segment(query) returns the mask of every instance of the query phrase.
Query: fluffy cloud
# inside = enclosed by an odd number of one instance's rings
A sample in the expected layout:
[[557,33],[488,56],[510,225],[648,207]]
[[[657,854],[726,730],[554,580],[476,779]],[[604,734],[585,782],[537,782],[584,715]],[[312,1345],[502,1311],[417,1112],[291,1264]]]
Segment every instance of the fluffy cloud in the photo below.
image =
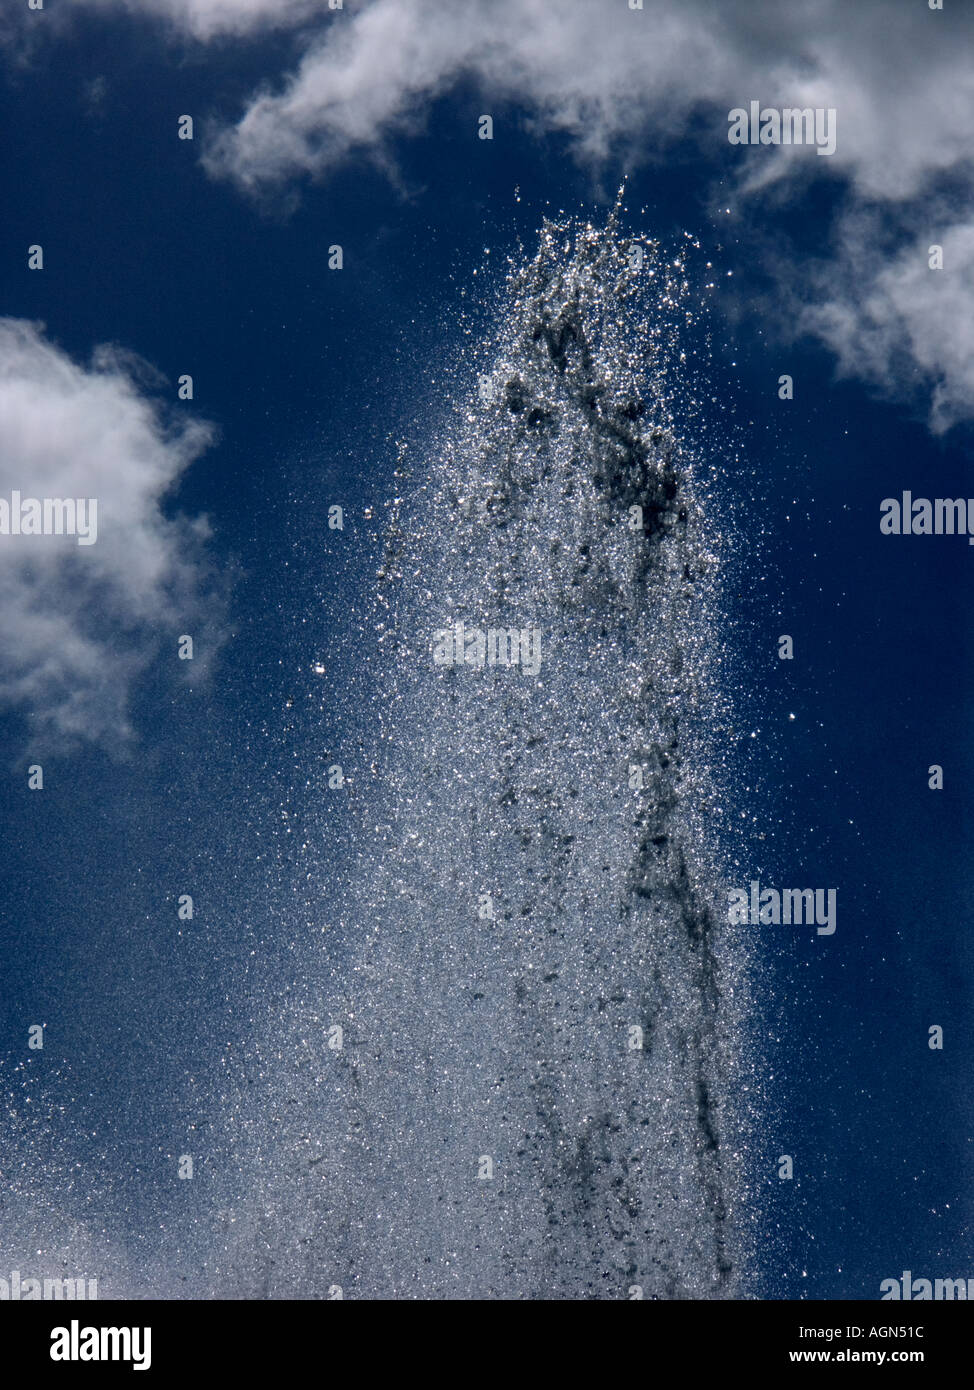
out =
[[163,636],[171,641],[199,612],[205,573],[206,522],[166,519],[159,505],[187,466],[212,440],[209,426],[191,420],[167,421],[145,391],[154,374],[145,364],[112,348],[98,348],[89,367],[79,365],[45,337],[42,325],[0,318],[0,495],[9,501],[14,489],[29,498],[97,498],[97,541],[81,546],[74,537],[0,535],[0,706],[30,714],[35,743],[92,739],[118,746],[131,734],[126,710],[131,684],[151,658]]
[[[736,172],[752,204],[768,186],[795,174],[838,175],[849,183],[856,206],[889,203],[915,220],[904,247],[889,264],[849,232],[858,219],[848,220],[831,280],[843,288],[800,319],[836,351],[842,368],[892,390],[903,390],[918,372],[931,389],[931,423],[938,431],[974,413],[974,358],[969,345],[974,299],[969,248],[974,232],[974,190],[969,133],[974,127],[974,14],[969,7],[947,16],[915,3],[849,5],[838,0],[809,0],[792,8],[746,0],[685,0],[679,5],[648,3],[643,11],[585,0],[500,0],[463,6],[442,0],[374,0],[321,31],[281,90],[258,93],[238,122],[224,131],[207,155],[208,167],[250,189],[303,175],[320,176],[351,156],[374,149],[419,118],[433,98],[463,78],[476,80],[485,100],[518,103],[539,127],[567,133],[582,163],[596,164],[618,147],[630,158],[664,151],[689,134]],[[773,106],[828,106],[837,111],[838,146],[834,157],[816,158],[808,148],[735,149],[733,162],[725,145],[727,111],[754,98]],[[959,182],[957,223],[941,235],[950,253],[943,275],[932,275],[915,245],[931,221],[923,200],[947,174]]]
[[[878,251],[882,236],[875,214],[849,217],[843,226],[840,271],[829,271],[821,302],[804,310],[803,327],[817,334],[837,355],[840,374],[867,380],[883,391],[906,390],[912,376],[914,389],[920,388],[929,401],[929,424],[939,435],[961,420],[974,418],[974,224],[970,221],[944,227],[928,227],[928,236],[909,242],[887,261]],[[944,270],[930,269],[930,245],[940,245],[943,253]]]
[[[649,151],[686,136],[690,118],[705,119],[705,141],[726,139],[726,111],[755,97],[770,105],[831,105],[839,111],[839,148],[831,166],[848,174],[864,194],[892,198],[910,197],[932,173],[967,160],[974,95],[974,71],[967,59],[974,21],[970,6],[935,12],[915,0],[805,0],[801,6],[783,6],[776,0],[645,0],[645,10],[631,10],[622,0],[348,0],[341,11],[330,10],[328,0],[70,0],[76,9],[113,8],[160,16],[199,39],[307,24],[303,55],[294,73],[255,95],[241,118],[224,133],[212,163],[246,184],[326,172],[353,151],[379,145],[394,131],[422,116],[431,99],[463,79],[473,79],[487,96],[518,103],[541,127],[569,132],[582,159],[599,158],[620,142],[645,142]],[[777,176],[808,151],[760,151],[760,177]]]
[[[623,0],[347,0],[342,11],[331,11],[326,0],[70,0],[77,11],[95,6],[158,15],[197,40],[299,25],[297,66],[290,74],[274,74],[212,141],[205,155],[208,170],[254,192],[303,177],[322,177],[348,159],[387,154],[391,139],[421,124],[434,98],[465,81],[475,84],[481,108],[500,118],[498,139],[512,138],[502,121],[515,107],[530,127],[566,134],[581,164],[596,167],[613,155],[615,168],[662,155],[690,139],[738,191],[738,210],[755,217],[807,177],[838,176],[846,183],[853,214],[885,206],[895,211],[905,239],[890,265],[856,261],[855,238],[843,233],[832,281],[851,291],[843,301],[831,297],[801,321],[836,349],[846,370],[861,362],[893,389],[918,372],[933,382],[935,427],[972,414],[974,372],[958,313],[942,314],[953,287],[956,305],[971,301],[961,244],[974,222],[974,178],[969,134],[974,128],[974,5],[951,2],[938,12],[920,0],[808,0],[797,6],[769,0],[648,0],[636,11]],[[833,156],[818,159],[809,147],[744,148],[727,146],[727,111],[755,99],[769,106],[834,106],[839,144]],[[910,246],[927,234],[924,203],[949,181],[953,191],[952,232],[961,255],[939,285],[913,277]]]

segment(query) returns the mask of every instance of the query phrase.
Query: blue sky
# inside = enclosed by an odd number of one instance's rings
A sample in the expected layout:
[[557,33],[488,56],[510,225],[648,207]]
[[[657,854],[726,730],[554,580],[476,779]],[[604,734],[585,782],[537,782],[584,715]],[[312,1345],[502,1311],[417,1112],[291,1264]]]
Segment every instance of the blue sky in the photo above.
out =
[[[355,736],[338,675],[376,565],[400,439],[418,455],[445,406],[463,326],[487,325],[500,268],[555,210],[604,218],[623,176],[630,220],[671,245],[689,231],[714,269],[710,314],[691,340],[707,450],[737,545],[726,601],[739,721],[723,788],[745,815],[740,877],[839,884],[840,924],[834,939],[764,941],[757,1028],[777,1080],[765,1151],[796,1153],[795,1185],[759,1178],[758,1221],[769,1243],[754,1289],[768,1297],[876,1297],[880,1280],[902,1272],[967,1277],[972,1141],[961,1095],[972,1065],[968,789],[974,769],[968,722],[970,550],[962,538],[880,536],[879,501],[889,496],[967,497],[974,393],[974,185],[970,156],[974,16],[958,3],[777,4],[503,0],[476,5],[409,0],[176,0],[51,0],[0,19],[6,213],[0,241],[0,492],[53,489],[103,498],[96,564],[65,549],[0,555],[0,813],[5,841],[0,1049],[26,1168],[10,1250],[35,1226],[53,1249],[77,1202],[120,1242],[156,1216],[179,1227],[157,1173],[202,1113],[225,1046],[245,1047],[255,1002],[288,985],[289,941],[277,929],[283,912],[309,924],[349,832],[307,792],[307,763]],[[836,108],[837,152],[729,145],[727,111],[750,101]],[[189,877],[206,909],[199,931],[175,936],[171,902]],[[38,1125],[23,1106],[25,1077],[66,1119]],[[64,1186],[65,1154],[94,1176],[84,1201]],[[314,825],[321,851],[301,857],[287,817]],[[173,658],[177,636],[198,638],[191,678]],[[45,1051],[26,1053],[27,1024],[47,1023]],[[340,539],[324,523],[333,502],[351,519]],[[28,793],[26,767],[44,764],[44,795]],[[777,636],[795,636],[796,661],[776,660]],[[929,1024],[945,1027],[944,1052],[926,1047]],[[194,376],[193,402],[175,399],[180,374]],[[27,270],[27,247],[44,246],[44,271]],[[927,789],[929,765],[944,765],[944,791]],[[494,115],[494,140],[476,138],[481,113]],[[176,138],[180,115],[194,116],[194,141]],[[794,377],[795,400],[778,400],[780,374]],[[930,244],[944,245],[944,270],[928,269]],[[330,245],[343,246],[344,268],[328,270]]]

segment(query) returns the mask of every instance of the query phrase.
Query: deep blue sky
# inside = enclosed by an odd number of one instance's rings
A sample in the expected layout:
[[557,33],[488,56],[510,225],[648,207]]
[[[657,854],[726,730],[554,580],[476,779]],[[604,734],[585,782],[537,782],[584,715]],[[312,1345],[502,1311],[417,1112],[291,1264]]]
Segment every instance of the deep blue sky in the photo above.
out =
[[[341,746],[342,723],[307,668],[339,650],[334,614],[352,613],[375,565],[377,531],[362,514],[391,495],[396,441],[436,413],[460,304],[476,318],[487,246],[494,263],[530,242],[546,209],[605,215],[605,199],[559,138],[530,136],[517,109],[494,103],[495,141],[471,138],[483,99],[463,88],[436,102],[424,130],[394,145],[401,187],[363,160],[301,190],[296,208],[261,207],[199,167],[199,145],[175,140],[176,116],[230,111],[290,47],[281,39],[184,55],[141,25],[90,19],[33,66],[4,77],[0,180],[7,194],[0,238],[0,313],[45,322],[49,336],[80,361],[104,341],[136,351],[169,378],[194,374],[197,412],[219,426],[220,441],[190,468],[168,506],[212,519],[212,556],[231,582],[225,641],[207,685],[175,686],[153,666],[134,692],[135,754],[120,760],[92,746],[46,757],[43,798],[25,791],[22,711],[0,722],[0,830],[6,850],[0,924],[0,1046],[5,1070],[24,1060],[26,1023],[48,1020],[48,1045],[27,1066],[87,1095],[86,1126],[126,1173],[105,1203],[141,1202],[207,1088],[200,1042],[243,1027],[249,950],[254,981],[286,976],[287,946],[271,930],[279,904],[304,917],[288,875],[298,858],[280,828],[279,807],[305,814],[290,740]],[[755,273],[757,224],[713,212],[715,182],[733,173],[734,150],[631,170],[627,199],[632,225],[668,240],[690,230],[716,265],[707,431],[738,542],[728,613],[740,724],[729,795],[758,820],[751,861],[765,883],[837,886],[840,920],[835,938],[764,929],[756,1027],[773,1065],[780,1115],[760,1140],[769,1158],[794,1154],[797,1181],[778,1183],[772,1161],[761,1193],[769,1297],[876,1297],[880,1280],[903,1270],[965,1278],[969,1270],[971,1139],[964,1098],[972,1068],[968,789],[974,781],[969,719],[971,552],[962,540],[881,538],[878,502],[907,488],[934,497],[972,494],[964,431],[937,440],[905,404],[873,400],[858,382],[836,383],[830,354],[812,343],[786,344],[756,307],[768,288]],[[797,261],[821,253],[837,190],[823,177],[759,227]],[[186,879],[205,909],[191,936],[174,939],[172,900]],[[344,832],[338,823],[305,891],[309,915]],[[340,501],[352,520],[340,542],[324,529],[324,508]],[[44,243],[44,274],[26,271],[26,246]],[[778,634],[795,637],[795,662],[776,660]],[[795,401],[777,400],[777,376],[794,375]],[[106,95],[93,111],[85,87],[104,74]],[[927,790],[929,764],[944,764],[945,790]],[[345,269],[327,271],[327,246],[343,244]],[[945,1028],[942,1054],[925,1045],[931,1023]],[[236,999],[223,992],[226,962],[236,960]],[[600,174],[605,191],[626,171],[620,162]]]

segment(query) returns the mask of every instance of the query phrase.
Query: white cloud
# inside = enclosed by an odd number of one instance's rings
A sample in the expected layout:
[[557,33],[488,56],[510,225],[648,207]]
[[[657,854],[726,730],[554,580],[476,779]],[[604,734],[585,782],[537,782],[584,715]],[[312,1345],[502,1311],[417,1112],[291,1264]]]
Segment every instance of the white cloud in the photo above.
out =
[[[850,182],[854,203],[905,205],[920,198],[947,172],[961,183],[961,217],[949,234],[951,259],[938,280],[910,245],[892,264],[859,255],[847,236],[832,277],[845,291],[801,320],[838,353],[842,367],[889,389],[903,390],[918,371],[932,389],[932,423],[937,430],[974,413],[974,355],[969,351],[971,291],[968,248],[974,224],[970,131],[974,129],[974,16],[970,8],[948,17],[915,3],[849,5],[839,0],[807,0],[799,7],[755,4],[753,0],[684,0],[680,5],[648,3],[644,11],[586,0],[499,0],[467,6],[441,0],[374,0],[331,26],[314,41],[281,91],[262,91],[208,152],[208,167],[252,189],[305,175],[322,175],[353,155],[382,146],[389,136],[419,119],[433,98],[464,77],[477,82],[485,111],[495,102],[518,102],[540,128],[568,133],[580,162],[595,164],[620,145],[631,162],[683,140],[695,119],[698,139],[739,179],[751,205],[765,188],[793,173],[839,175]],[[835,107],[839,147],[824,161],[807,148],[744,149],[725,147],[728,110],[755,98],[771,106]],[[496,138],[513,138],[500,121]]]
[[[539,128],[567,132],[582,162],[599,161],[620,140],[646,139],[648,148],[679,136],[691,111],[745,81],[761,64],[741,49],[720,15],[701,25],[696,3],[661,7],[651,14],[587,0],[486,0],[477,4],[440,0],[373,0],[321,31],[281,90],[258,92],[237,124],[224,131],[209,159],[210,169],[231,175],[248,188],[305,174],[324,174],[354,154],[382,146],[389,136],[422,120],[432,100],[464,79],[474,79],[491,114],[490,101],[520,103]],[[715,121],[715,137],[720,139],[727,128]],[[497,138],[511,138],[500,126]]]
[[[822,302],[805,310],[804,326],[818,335],[837,355],[841,375],[859,377],[888,392],[894,386],[901,391],[920,388],[929,401],[929,424],[934,433],[942,433],[961,420],[974,418],[974,223],[967,221],[939,229],[928,224],[927,235],[908,243],[890,261],[883,258],[877,214],[849,217],[843,227],[840,271],[829,272]],[[943,247],[944,269],[930,269],[929,249],[934,244]]]
[[[379,145],[404,122],[421,117],[433,97],[465,78],[473,78],[487,97],[518,102],[542,127],[569,132],[582,159],[600,156],[619,142],[645,141],[648,148],[685,136],[689,117],[705,113],[713,120],[706,138],[725,139],[727,110],[754,97],[770,105],[832,105],[839,111],[839,150],[830,165],[849,174],[863,193],[895,199],[914,195],[931,172],[967,160],[974,98],[974,69],[969,61],[974,19],[970,5],[932,12],[918,0],[806,0],[798,7],[772,0],[645,0],[645,10],[633,12],[623,0],[347,0],[342,11],[330,10],[328,0],[67,0],[76,12],[97,9],[160,18],[202,42],[230,34],[257,37],[264,30],[308,26],[299,67],[277,87],[256,92],[241,119],[224,133],[215,162],[246,185],[327,171],[355,150]],[[744,151],[764,178],[805,155],[807,151]]]
[[29,713],[35,736],[56,743],[84,737],[119,746],[131,735],[126,708],[132,682],[147,665],[163,636],[174,643],[173,627],[200,617],[201,585],[204,581],[206,521],[169,520],[159,505],[188,465],[212,441],[211,427],[191,419],[167,420],[141,387],[154,374],[139,360],[105,346],[97,350],[89,367],[80,366],[44,336],[43,326],[5,317],[0,320],[0,497],[18,489],[25,498],[97,498],[97,542],[82,546],[70,537],[0,535],[0,707]]
[[[843,0],[805,0],[799,8],[745,0],[646,1],[646,10],[633,12],[619,0],[350,0],[349,7],[312,31],[298,68],[278,86],[255,94],[241,119],[224,133],[212,163],[248,185],[327,171],[357,150],[379,145],[405,123],[420,119],[434,97],[464,79],[474,79],[487,100],[518,102],[541,127],[568,132],[582,160],[602,157],[615,145],[645,141],[646,152],[684,136],[691,116],[707,119],[705,140],[726,141],[726,110],[756,97],[769,105],[830,105],[839,112],[839,149],[830,164],[850,176],[863,194],[892,198],[912,197],[931,173],[968,159],[974,79],[965,41],[974,38],[974,16],[969,11],[945,17],[908,0],[848,4]],[[151,5],[198,33],[302,21],[325,7],[301,0],[151,0]],[[763,175],[780,173],[808,150],[743,151]]]
[[[478,105],[469,118],[471,143],[480,110],[492,113],[500,142],[524,138],[504,123],[517,107],[530,128],[565,133],[580,164],[597,167],[612,154],[612,171],[667,153],[690,138],[723,169],[745,217],[793,188],[792,178],[839,176],[847,183],[852,208],[918,206],[948,177],[954,186],[955,236],[974,223],[974,177],[970,133],[974,128],[974,5],[951,2],[940,12],[917,0],[809,0],[790,6],[775,0],[649,0],[640,12],[621,0],[347,0],[343,11],[328,11],[326,0],[71,0],[78,11],[95,6],[159,15],[198,40],[297,24],[300,58],[291,74],[271,74],[240,116],[217,133],[205,156],[208,169],[255,193],[304,177],[323,177],[347,160],[373,154],[387,159],[390,139],[422,124],[434,98],[466,81],[475,84]],[[847,367],[861,359],[892,388],[901,385],[897,364],[935,379],[937,424],[971,413],[974,379],[958,315],[946,316],[960,336],[937,353],[934,342],[945,326],[940,297],[958,290],[958,271],[947,270],[933,295],[907,274],[907,263],[867,268],[873,298],[853,282],[850,241],[844,240],[833,280],[850,287],[850,297],[802,320],[836,348]],[[810,148],[743,148],[727,146],[727,112],[754,99],[771,106],[824,106],[836,108],[838,145],[835,155],[818,159]],[[893,319],[877,333],[867,315],[885,309]],[[924,231],[918,220],[909,233],[919,239]],[[900,345],[886,353],[886,337]]]

